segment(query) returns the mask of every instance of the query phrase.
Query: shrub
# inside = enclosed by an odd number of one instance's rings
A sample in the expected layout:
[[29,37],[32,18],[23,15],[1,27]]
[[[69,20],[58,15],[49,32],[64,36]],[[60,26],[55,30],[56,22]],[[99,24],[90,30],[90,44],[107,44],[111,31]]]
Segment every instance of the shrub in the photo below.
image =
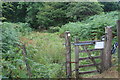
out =
[[48,31],[48,32],[52,33],[57,32],[59,32],[60,28],[61,27],[50,27]]
[[34,55],[32,56],[36,62],[38,62],[42,64],[57,63],[59,63],[63,61],[64,59],[63,54],[64,56],[65,50],[64,52],[64,48],[62,44],[63,43],[64,43],[62,38],[61,40],[58,36],[58,35],[51,33],[38,33],[34,32],[36,33],[32,33],[28,36],[29,35],[25,36],[27,38],[25,39],[32,40],[33,43],[30,44],[28,40],[28,42],[23,41],[29,46],[27,48],[29,52],[30,53]]
[[[13,24],[15,23],[11,23],[3,22],[5,23],[1,23],[0,28],[1,26],[2,36],[1,34],[2,42],[0,42],[1,46],[2,44],[1,50],[2,48],[2,53],[0,53],[1,56],[2,54],[1,63],[2,73],[0,73],[0,77],[5,78],[27,78],[29,77],[28,74],[26,67],[25,60],[24,62],[24,56],[23,56],[21,48],[20,48],[15,44],[20,44],[19,41],[20,34],[23,34],[25,30],[26,31],[28,32],[32,30],[31,29],[27,27],[24,27],[27,25],[23,23],[19,23]],[[31,78],[48,78],[50,77],[47,67],[48,69],[48,67],[44,65],[34,61],[34,60],[30,57],[34,55],[31,55],[33,54],[27,53],[27,57],[25,57],[25,59],[27,59],[28,64],[30,67],[32,74]],[[29,50],[26,51],[29,52]]]
[[[93,38],[96,39],[94,38],[98,39],[99,37],[99,40],[101,36],[104,35],[104,28],[107,26],[112,26],[113,28],[113,33],[116,34],[117,34],[116,31],[117,33],[116,28],[116,21],[118,18],[118,12],[116,11],[108,13],[104,14],[98,15],[93,16],[88,19],[84,20],[86,21],[72,23],[72,22],[69,23],[62,26],[61,30],[60,28],[60,33],[64,33],[66,31],[70,31],[72,35],[72,37],[79,36],[80,39],[91,39]],[[94,35],[95,35],[95,37],[91,36]]]
[[[59,38],[57,34],[56,33],[52,34],[54,33],[45,33],[33,32],[28,35],[25,35],[25,36],[21,38],[21,41],[27,45],[26,47],[27,49],[28,54],[30,58],[29,59],[33,60],[33,61],[38,64],[32,64],[34,63],[30,62],[33,74],[33,77],[42,78],[55,78],[62,77],[66,73],[62,70],[61,69],[63,68],[62,65],[64,63],[65,59],[65,50],[63,44],[62,46],[63,40],[64,39]],[[35,65],[37,66],[34,66]]]
[[15,29],[13,24],[11,23],[3,22],[5,23],[2,23],[0,27],[1,27],[2,34],[1,39],[2,37],[2,43],[1,41],[2,47],[1,46],[2,50],[2,55],[1,53],[2,57],[1,61],[2,65],[2,77],[9,77],[7,78],[14,77],[23,77],[23,78],[27,77],[26,73],[24,61],[22,59],[22,55],[19,51],[19,48],[15,45],[20,43],[18,42],[19,38],[19,34]]
[[28,35],[33,29],[29,27],[31,26],[27,23],[15,23],[14,25],[17,31],[22,35]]
[[1,42],[2,46],[2,51],[5,52],[8,50],[9,50],[10,45],[12,45],[13,46],[16,42],[17,44],[18,38],[18,33],[14,28],[13,24],[11,23],[4,22],[4,24],[3,22],[1,26],[0,27],[1,27],[2,35],[1,34],[2,44]]
[[104,6],[102,5],[97,2],[80,2],[78,3],[70,3],[70,7],[68,7],[68,9],[67,16],[73,19],[73,21],[78,21],[85,20],[85,18],[89,18],[87,17],[92,16],[97,14],[101,14],[103,11],[102,7]]
[[120,8],[119,2],[100,2],[103,6],[104,4],[103,10],[104,8],[104,12],[108,12],[112,11],[119,10]]

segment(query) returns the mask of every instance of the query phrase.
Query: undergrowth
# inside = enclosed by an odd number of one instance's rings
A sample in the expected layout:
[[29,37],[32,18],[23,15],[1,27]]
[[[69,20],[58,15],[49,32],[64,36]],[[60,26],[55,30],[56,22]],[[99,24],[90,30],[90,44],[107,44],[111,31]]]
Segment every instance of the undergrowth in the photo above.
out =
[[116,11],[112,12],[111,12],[104,14],[92,16],[84,21],[80,22],[70,22],[67,24],[63,25],[61,29],[60,28],[60,33],[64,33],[65,31],[69,31],[71,32],[72,40],[74,40],[74,37],[77,36],[81,39],[80,40],[86,39],[89,40],[96,39],[100,39],[102,35],[103,36],[105,32],[105,27],[110,26],[113,28],[113,34],[115,35],[117,34],[116,23],[117,19],[118,21],[118,14],[120,14]]
[[[2,45],[1,50],[2,48],[2,54],[1,52],[2,57],[1,61],[2,65],[2,74],[1,74],[3,78],[29,78],[26,66],[24,60],[24,56],[22,55],[22,51],[16,44],[22,45],[21,44],[21,43],[25,45],[26,47],[27,52],[27,56],[26,58],[30,67],[32,75],[31,77],[34,78],[65,78],[65,46],[62,44],[65,42],[64,39],[59,37],[58,34],[61,34],[65,32],[66,31],[70,31],[72,40],[73,41],[75,36],[78,36],[81,42],[82,41],[96,39],[100,39],[101,36],[104,35],[104,28],[107,26],[112,26],[113,28],[113,34],[116,34],[116,23],[118,12],[115,11],[115,12],[106,13],[106,14],[97,15],[93,16],[86,20],[81,22],[71,22],[62,26],[62,28],[56,27],[58,28],[51,28],[49,32],[51,32],[52,33],[45,32],[47,33],[41,32],[39,32],[35,31],[29,27],[29,24],[25,23],[13,23],[3,22],[0,27],[1,27],[2,34],[1,39],[2,37],[2,41],[0,44]],[[72,45],[72,61],[76,60],[75,59],[74,50]],[[85,68],[79,70],[81,71],[85,71],[93,69],[95,69],[95,67],[90,67],[92,68]],[[91,63],[90,59],[88,62],[88,60],[87,61],[83,61],[79,62],[82,64],[86,64]],[[96,52],[91,54],[94,56],[100,55],[100,52]],[[80,57],[85,57],[89,55],[83,53],[82,53],[81,52]],[[116,42],[116,38],[113,42],[113,43]],[[76,65],[72,65],[73,69],[75,66]],[[100,62],[100,60],[95,60],[98,62]],[[56,32],[59,31],[61,32]],[[92,36],[95,35],[94,37]],[[93,48],[95,47],[90,47]]]

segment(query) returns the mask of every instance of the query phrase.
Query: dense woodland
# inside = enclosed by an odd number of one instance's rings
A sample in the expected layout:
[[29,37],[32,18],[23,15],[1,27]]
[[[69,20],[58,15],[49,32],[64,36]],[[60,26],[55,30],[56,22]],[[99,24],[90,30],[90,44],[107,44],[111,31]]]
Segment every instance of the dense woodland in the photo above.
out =
[[[75,36],[78,36],[82,41],[87,40],[95,40],[100,39],[103,34],[104,36],[104,28],[107,26],[112,26],[113,28],[113,34],[115,35],[117,34],[116,25],[116,20],[118,20],[118,17],[120,6],[118,2],[65,2],[33,2],[6,2],[1,4],[2,16],[0,19],[1,20],[0,24],[2,35],[1,34],[2,41],[2,45],[1,49],[2,51],[1,56],[2,54],[1,62],[2,66],[0,67],[2,70],[0,74],[2,78],[30,78],[28,77],[35,78],[64,78],[66,77],[65,72],[65,48],[63,44],[64,42],[64,38],[63,36],[64,32],[69,30],[71,33],[71,39],[72,41]],[[115,36],[113,42],[117,40]],[[83,62],[83,64],[88,62],[86,61],[87,62]],[[93,37],[92,35],[97,35]],[[73,59],[74,59],[74,55],[72,54],[73,55]],[[84,56],[86,55],[81,55]]]

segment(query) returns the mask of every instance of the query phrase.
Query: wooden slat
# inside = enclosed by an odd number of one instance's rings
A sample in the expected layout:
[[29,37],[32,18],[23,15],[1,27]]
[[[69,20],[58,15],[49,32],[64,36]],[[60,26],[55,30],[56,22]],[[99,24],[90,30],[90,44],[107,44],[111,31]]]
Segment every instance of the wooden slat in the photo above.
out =
[[[80,41],[76,43],[72,42],[70,43],[73,45],[83,43],[87,43],[95,44],[95,42],[100,42],[102,40],[96,40],[92,41]],[[65,45],[65,43],[62,44]],[[90,45],[91,44],[89,44],[89,45]]]
[[91,45],[95,44],[91,42],[89,43],[75,43],[72,45],[83,46],[87,45]]
[[[87,64],[85,65],[80,65],[79,68],[92,66],[96,66],[94,65],[96,64]],[[100,63],[97,63],[96,65],[100,65]]]
[[93,57],[92,58],[91,54],[87,49],[87,47],[83,46],[83,47],[88,54],[88,55],[90,58],[90,59],[95,65],[98,72],[99,70],[99,73],[101,69],[100,69],[98,65],[96,65],[97,64]]
[[[79,58],[79,60],[86,60],[90,59],[90,57],[87,57],[83,58]],[[96,57],[92,57],[95,59],[102,57],[100,56],[94,56]]]
[[79,74],[86,74],[90,73],[99,72],[96,70],[92,70],[94,71],[91,71],[79,72]]
[[87,50],[80,50],[79,53],[83,53],[95,51],[104,50],[102,49],[88,49],[90,50],[85,51]]
[[77,43],[89,43],[100,42],[102,40],[95,40],[91,41],[80,41]]
[[71,43],[71,44],[79,46],[88,45],[92,45],[96,43],[94,42],[100,42],[100,40],[96,40],[92,41],[82,41],[75,43]]

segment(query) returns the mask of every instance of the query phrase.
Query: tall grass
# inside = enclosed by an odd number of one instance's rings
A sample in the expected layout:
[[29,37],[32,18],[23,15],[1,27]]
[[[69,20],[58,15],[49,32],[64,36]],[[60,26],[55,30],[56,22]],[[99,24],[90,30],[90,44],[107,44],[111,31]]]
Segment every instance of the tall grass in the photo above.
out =
[[22,50],[15,44],[20,44],[20,42],[21,42],[26,45],[27,53],[27,57],[26,57],[28,65],[29,64],[32,75],[31,77],[34,78],[50,78],[65,77],[65,72],[63,71],[64,55],[65,53],[64,48],[62,44],[63,40],[59,38],[56,34],[43,33],[35,32],[31,32],[32,29],[25,23],[11,23],[5,22],[0,26],[2,30],[2,40],[3,40],[1,44],[2,44],[2,54],[1,52],[2,57],[1,62],[2,66],[2,73],[0,73],[0,78],[2,75],[2,78],[28,78],[26,66],[24,61],[24,57],[22,54]]
[[65,69],[63,72],[63,68],[66,66],[62,64],[66,63],[65,62],[65,49],[64,45],[62,45],[64,42],[64,40],[60,38],[59,37],[58,35],[54,33],[55,34],[51,33],[45,33],[34,32],[30,33],[30,34],[23,37],[21,37],[21,41],[22,41],[26,44],[28,53],[29,54],[33,56],[30,56],[32,60],[33,60],[38,63],[43,65],[46,66],[46,67],[48,70],[49,77],[53,78],[60,77],[65,77]]

